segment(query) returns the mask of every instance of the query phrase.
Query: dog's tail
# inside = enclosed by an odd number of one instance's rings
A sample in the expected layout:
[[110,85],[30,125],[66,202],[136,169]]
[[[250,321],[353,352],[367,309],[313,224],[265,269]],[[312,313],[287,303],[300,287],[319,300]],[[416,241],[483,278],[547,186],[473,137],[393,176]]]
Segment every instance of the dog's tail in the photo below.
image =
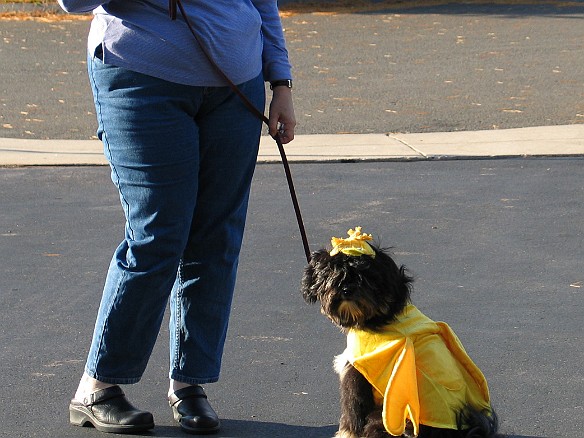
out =
[[458,413],[457,420],[458,430],[463,431],[462,436],[465,438],[502,438],[498,433],[498,419],[497,415],[493,409],[487,410],[476,410],[472,405],[467,405]]

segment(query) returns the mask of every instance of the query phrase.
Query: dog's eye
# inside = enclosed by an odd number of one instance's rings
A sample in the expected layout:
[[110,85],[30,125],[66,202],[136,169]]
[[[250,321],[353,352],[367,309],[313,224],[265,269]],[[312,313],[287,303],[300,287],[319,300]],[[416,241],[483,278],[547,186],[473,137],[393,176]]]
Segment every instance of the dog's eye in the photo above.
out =
[[352,295],[352,289],[348,287],[344,287],[342,288],[341,289],[341,294],[345,297],[350,297],[348,296]]

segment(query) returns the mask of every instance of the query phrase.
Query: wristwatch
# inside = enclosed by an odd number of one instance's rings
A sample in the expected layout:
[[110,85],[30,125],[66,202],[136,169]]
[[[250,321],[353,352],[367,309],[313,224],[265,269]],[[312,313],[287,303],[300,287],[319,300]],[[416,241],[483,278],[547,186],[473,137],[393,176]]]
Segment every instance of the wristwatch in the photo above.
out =
[[293,88],[291,79],[282,79],[284,80],[279,80],[271,81],[270,84],[270,88],[272,91],[275,87],[284,86],[290,89],[292,89]]

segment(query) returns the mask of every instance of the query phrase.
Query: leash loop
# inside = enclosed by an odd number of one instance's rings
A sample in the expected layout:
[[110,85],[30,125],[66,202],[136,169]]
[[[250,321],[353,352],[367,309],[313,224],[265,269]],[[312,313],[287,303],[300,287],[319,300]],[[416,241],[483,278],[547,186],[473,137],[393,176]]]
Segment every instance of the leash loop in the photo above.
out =
[[[264,113],[259,111],[239,89],[223,71],[213,59],[208,50],[199,37],[189,19],[180,0],[169,0],[169,15],[171,20],[176,20],[177,16],[177,9],[179,10],[187,26],[203,52],[217,72],[222,78],[239,97],[247,108],[259,119],[268,126],[269,120]],[[282,142],[278,132],[273,138],[277,145],[284,169],[300,233],[307,262],[311,260],[309,245],[294,185],[290,168]]]

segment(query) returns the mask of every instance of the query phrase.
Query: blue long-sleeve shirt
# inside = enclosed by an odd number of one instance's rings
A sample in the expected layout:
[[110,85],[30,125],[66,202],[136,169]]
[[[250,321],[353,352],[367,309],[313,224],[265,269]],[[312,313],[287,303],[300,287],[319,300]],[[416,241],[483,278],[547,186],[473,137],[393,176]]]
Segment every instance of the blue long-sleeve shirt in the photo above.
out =
[[[177,21],[171,21],[168,15],[168,0],[58,0],[63,10],[73,13],[93,12],[94,16],[88,38],[88,49],[91,54],[98,46],[103,45],[103,62],[178,83],[197,86],[224,86],[224,82],[209,62],[178,11]],[[215,61],[232,81],[237,84],[253,79],[262,72],[266,81],[292,78],[291,71],[276,0],[182,0],[186,13]]]

